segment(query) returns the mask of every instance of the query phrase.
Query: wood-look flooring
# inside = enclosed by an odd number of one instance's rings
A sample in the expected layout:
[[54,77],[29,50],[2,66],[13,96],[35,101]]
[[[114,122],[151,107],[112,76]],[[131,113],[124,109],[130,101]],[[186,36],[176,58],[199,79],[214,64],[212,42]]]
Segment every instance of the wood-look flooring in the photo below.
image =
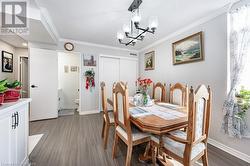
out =
[[[125,163],[126,147],[120,140],[117,158],[114,161],[111,156],[112,152],[112,147],[114,130],[111,127],[107,149],[104,151],[101,137],[102,119],[102,114],[95,114],[93,115],[88,115],[84,116],[76,115],[59,117],[58,119],[30,122],[30,135],[39,134],[44,134],[43,138],[39,142],[30,155],[30,159],[31,165],[38,166],[114,166],[123,166]],[[209,166],[249,166],[250,164],[244,162],[212,146],[209,146],[208,150]],[[145,145],[134,147],[132,161],[132,165],[151,165],[149,164],[143,164],[138,161],[138,156],[143,152]]]

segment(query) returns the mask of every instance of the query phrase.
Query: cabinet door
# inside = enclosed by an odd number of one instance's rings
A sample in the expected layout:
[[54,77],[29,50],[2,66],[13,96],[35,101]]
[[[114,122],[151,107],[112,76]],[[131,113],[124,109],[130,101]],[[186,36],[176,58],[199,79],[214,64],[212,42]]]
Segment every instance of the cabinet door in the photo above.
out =
[[11,153],[12,134],[12,133],[14,129],[12,129],[12,115],[10,114],[7,115],[4,115],[4,117],[0,117],[1,118],[0,123],[0,157],[0,165],[5,165],[15,164],[14,162],[13,164]]
[[27,154],[27,139],[26,132],[27,134],[26,128],[26,124],[25,124],[27,116],[26,118],[26,116],[27,110],[25,106],[23,107],[21,107],[18,111],[18,125],[16,129],[16,144],[17,160],[17,164],[20,165],[23,163],[26,158]]

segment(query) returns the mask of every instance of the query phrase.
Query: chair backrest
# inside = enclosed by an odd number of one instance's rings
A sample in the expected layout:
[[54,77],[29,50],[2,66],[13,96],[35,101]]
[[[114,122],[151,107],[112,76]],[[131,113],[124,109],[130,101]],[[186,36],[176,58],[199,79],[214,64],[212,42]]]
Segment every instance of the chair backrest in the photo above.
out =
[[126,132],[128,136],[128,140],[132,140],[131,128],[130,123],[129,104],[128,94],[128,89],[127,84],[125,84],[122,82],[118,82],[113,85],[113,99],[114,113],[115,125],[116,127],[119,126]]
[[177,83],[173,85],[170,84],[169,98],[169,102],[173,104],[176,104],[182,106],[188,106],[188,89],[187,85],[183,85],[179,83]]
[[192,86],[189,95],[189,110],[188,114],[189,121],[187,133],[187,137],[191,144],[195,144],[200,142],[202,141],[206,143],[207,142],[209,127],[210,122],[211,102],[211,91],[209,86],[207,89],[205,85],[200,85],[196,90],[194,93]]
[[[154,82],[153,87],[153,93],[152,98],[157,100],[161,102],[166,102],[166,85],[165,83],[163,84],[159,82],[158,82],[155,84]],[[158,90],[160,90],[160,93],[157,93]]]
[[101,90],[101,94],[102,108],[103,112],[107,122],[110,123],[110,121],[107,108],[107,104],[106,89],[105,82],[101,82],[100,84]]

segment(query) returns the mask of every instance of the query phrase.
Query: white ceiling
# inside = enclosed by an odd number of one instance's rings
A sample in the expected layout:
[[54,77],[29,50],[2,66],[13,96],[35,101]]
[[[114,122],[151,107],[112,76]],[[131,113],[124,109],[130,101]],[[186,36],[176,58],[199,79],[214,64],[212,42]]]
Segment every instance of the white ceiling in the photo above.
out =
[[[116,34],[118,30],[121,30],[124,23],[128,23],[131,17],[131,13],[127,10],[133,0],[59,0],[37,0],[38,5],[47,9],[50,16],[58,31],[61,38],[81,41],[112,46],[119,47],[126,47],[119,44],[116,38]],[[147,21],[150,16],[158,16],[159,27],[157,30],[155,35],[148,34],[143,42],[138,41],[135,47],[129,46],[129,49],[140,49],[182,28],[191,24],[197,20],[211,14],[215,11],[229,3],[232,0],[143,0],[140,9],[142,16],[142,21],[141,26],[147,26]]]
[[17,48],[27,48],[27,46],[24,46],[23,43],[27,43],[28,42],[19,36],[15,34],[11,35],[0,35],[0,40],[1,40]]

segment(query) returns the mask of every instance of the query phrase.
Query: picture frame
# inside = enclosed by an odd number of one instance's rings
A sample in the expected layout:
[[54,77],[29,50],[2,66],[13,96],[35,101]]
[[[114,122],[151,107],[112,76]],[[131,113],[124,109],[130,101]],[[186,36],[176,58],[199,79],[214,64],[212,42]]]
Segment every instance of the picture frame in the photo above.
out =
[[71,72],[78,72],[78,66],[71,66],[70,69]]
[[92,55],[89,55],[85,54],[84,57],[84,61],[83,59],[84,63],[84,66],[96,66],[96,56],[91,54]]
[[64,65],[64,73],[69,73],[69,66],[68,65]]
[[203,47],[203,33],[201,32],[199,32],[180,40],[173,43],[172,44],[173,65],[188,63],[200,61],[204,60]]
[[2,72],[7,72],[12,73],[13,71],[13,53],[8,52],[6,51],[2,51]]
[[144,62],[145,69],[146,71],[149,70],[154,70],[155,68],[155,51],[150,51],[152,52],[145,53]]

